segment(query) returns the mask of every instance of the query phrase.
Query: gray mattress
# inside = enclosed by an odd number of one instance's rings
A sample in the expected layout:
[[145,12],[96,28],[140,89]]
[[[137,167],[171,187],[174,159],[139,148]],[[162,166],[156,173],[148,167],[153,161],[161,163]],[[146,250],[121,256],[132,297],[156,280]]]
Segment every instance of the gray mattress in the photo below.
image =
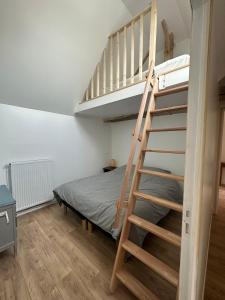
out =
[[[119,197],[121,185],[123,180],[123,175],[125,171],[125,165],[110,172],[73,181],[63,184],[54,190],[60,197],[63,200],[92,222],[100,227],[105,231],[111,234],[116,239],[120,233],[120,229],[116,230],[113,230],[113,224],[116,212],[116,202]],[[174,180],[157,177],[156,176],[142,175],[139,191],[170,200],[176,202],[181,202],[182,194],[179,184]],[[150,203],[141,199],[138,199],[135,210],[135,214],[155,224],[168,214],[169,209]],[[146,234],[145,231],[133,226],[130,238],[141,245]],[[157,169],[164,172],[168,172],[168,171]]]

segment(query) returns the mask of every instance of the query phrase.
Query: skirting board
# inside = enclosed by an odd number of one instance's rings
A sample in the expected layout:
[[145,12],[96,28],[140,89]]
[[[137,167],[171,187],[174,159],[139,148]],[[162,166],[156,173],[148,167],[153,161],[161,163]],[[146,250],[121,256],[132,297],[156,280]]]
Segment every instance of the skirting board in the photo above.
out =
[[19,217],[28,213],[31,213],[32,212],[40,209],[53,204],[55,204],[58,202],[54,199],[53,199],[49,201],[39,205],[23,210],[19,212],[17,212],[17,217]]

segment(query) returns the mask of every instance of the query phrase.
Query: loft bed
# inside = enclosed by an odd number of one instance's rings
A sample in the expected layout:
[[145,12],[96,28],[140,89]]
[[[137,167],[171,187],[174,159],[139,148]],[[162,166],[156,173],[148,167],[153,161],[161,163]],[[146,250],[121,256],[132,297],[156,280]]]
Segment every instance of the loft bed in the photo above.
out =
[[76,105],[73,111],[76,115],[101,118],[106,121],[117,119],[125,118],[131,115],[135,117],[139,110],[141,101],[140,95],[144,92],[145,83],[152,61],[156,72],[159,76],[159,89],[165,89],[173,85],[176,86],[189,80],[189,67],[190,59],[188,54],[173,58],[174,40],[174,35],[169,29],[165,19],[161,21],[164,37],[164,60],[165,62],[155,67],[156,46],[157,24],[157,10],[156,5],[154,7],[150,6],[136,16],[129,22],[113,33],[109,36],[107,44],[103,52],[100,60],[96,67],[93,75],[86,90],[82,101],[76,101]]
[[[74,111],[76,115],[102,118],[105,122],[125,120],[131,118],[137,118],[137,114],[139,110],[141,101],[141,96],[143,93],[145,85],[145,81],[141,81],[127,87],[117,90],[112,93],[97,97],[92,100],[82,102],[77,104]],[[181,55],[156,66],[154,69],[155,75],[159,76],[159,90],[167,89],[173,86],[175,87],[182,84],[187,84],[189,80],[190,56],[188,55]],[[178,101],[180,95],[177,94],[173,96],[173,101]],[[167,105],[171,105],[173,104],[170,99],[167,99]],[[146,77],[148,71],[145,71],[143,76]]]
[[[125,165],[110,172],[72,181],[64,184],[58,187],[54,190],[54,194],[59,203],[72,208],[92,223],[96,225],[111,235],[114,239],[118,239],[121,231],[121,221],[119,229],[114,227],[117,211],[116,207],[120,192],[121,183],[123,179],[125,171]],[[153,195],[160,198],[166,198],[175,203],[182,203],[182,192],[180,186],[176,180],[165,178],[159,178],[156,176],[147,176],[147,175],[142,178],[141,185],[141,191],[144,193]],[[147,202],[139,199],[138,204],[135,211],[137,215],[146,219],[156,224],[169,213],[169,209],[164,207]],[[132,239],[141,246],[147,233],[147,232],[134,227],[132,233]],[[169,171],[156,168],[150,168],[151,170],[164,172],[165,174],[169,174]],[[129,185],[131,184],[131,178],[130,176]],[[134,165],[132,168],[132,173],[134,170]]]

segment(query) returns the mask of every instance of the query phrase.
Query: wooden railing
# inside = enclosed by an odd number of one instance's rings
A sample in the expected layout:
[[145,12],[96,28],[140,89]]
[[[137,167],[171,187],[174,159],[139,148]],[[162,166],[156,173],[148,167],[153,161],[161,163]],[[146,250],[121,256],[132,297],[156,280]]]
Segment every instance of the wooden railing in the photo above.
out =
[[153,0],[151,6],[146,9],[136,16],[129,22],[118,30],[110,35],[108,41],[106,48],[104,50],[100,61],[97,65],[93,76],[85,93],[83,101],[87,101],[99,97],[142,81],[146,80],[145,75],[146,71],[149,70],[150,64],[151,62],[155,63],[156,43],[157,21],[156,23],[157,15],[156,0]]

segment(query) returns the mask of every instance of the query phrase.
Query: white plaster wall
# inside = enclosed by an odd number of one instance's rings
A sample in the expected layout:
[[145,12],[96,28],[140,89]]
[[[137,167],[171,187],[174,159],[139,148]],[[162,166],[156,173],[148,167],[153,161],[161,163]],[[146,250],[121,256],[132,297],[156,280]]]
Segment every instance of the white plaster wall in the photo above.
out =
[[[130,120],[111,124],[112,138],[112,157],[117,160],[119,166],[127,163],[127,161],[130,149],[132,135],[132,131],[134,128],[137,120]],[[146,156],[145,165],[150,166],[158,167],[169,170],[175,174],[182,175],[184,174],[184,155],[160,154],[151,153],[147,153]],[[185,132],[168,132],[166,133],[152,133],[149,140],[149,145],[151,148],[155,148],[175,150],[185,150]],[[186,114],[178,114],[180,115],[166,116],[161,116],[154,119],[153,124],[153,128],[177,127],[186,126]]]
[[130,19],[131,15],[120,0],[50,0],[9,0],[0,2],[0,34],[1,38],[0,57],[0,103],[72,115],[73,114],[74,100],[80,101],[87,87],[96,65],[99,60],[106,43],[108,35]]
[[0,184],[6,183],[6,174],[5,165],[13,161],[28,160],[39,158],[50,158],[54,163],[54,178],[55,186],[74,179],[89,176],[100,172],[105,163],[106,159],[110,158],[109,127],[100,120],[69,116],[35,110],[0,104],[0,135],[1,139],[0,154]]

